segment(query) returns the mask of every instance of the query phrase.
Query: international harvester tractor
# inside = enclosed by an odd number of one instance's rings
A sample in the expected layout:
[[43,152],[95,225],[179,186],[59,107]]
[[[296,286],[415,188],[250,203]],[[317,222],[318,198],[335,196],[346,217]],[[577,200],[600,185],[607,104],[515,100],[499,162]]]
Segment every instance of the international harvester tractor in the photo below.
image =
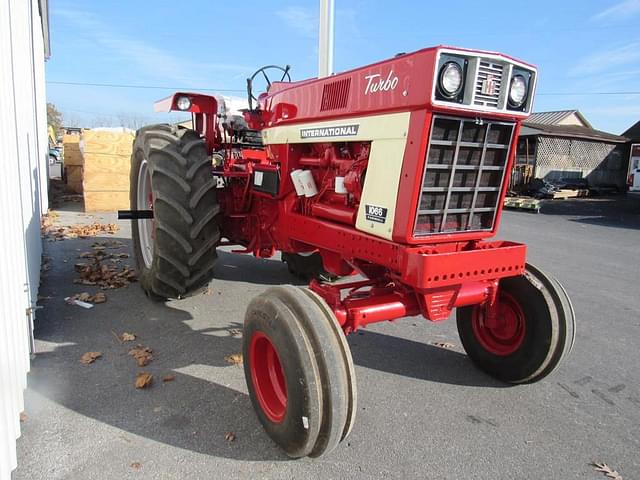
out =
[[[263,66],[247,81],[249,108],[235,115],[222,97],[181,91],[156,104],[156,110],[191,112],[193,129],[156,124],[139,129],[134,143],[131,174],[131,210],[120,215],[130,219],[142,288],[155,299],[181,298],[201,289],[211,279],[218,246],[238,246],[237,252],[268,258],[279,252],[292,273],[310,279],[309,287],[280,286],[269,288],[249,303],[244,320],[243,347],[244,371],[251,401],[268,435],[291,457],[318,457],[330,451],[348,436],[355,422],[357,394],[353,362],[345,336],[372,323],[420,315],[432,322],[446,321],[454,309],[461,342],[470,359],[484,372],[509,384],[536,382],[552,372],[572,349],[575,333],[575,316],[565,289],[552,277],[526,262],[526,245],[514,242],[489,240],[497,231],[521,123],[531,112],[537,76],[535,67],[502,54],[437,46],[327,77],[292,82],[288,67]],[[257,94],[258,81],[266,83],[266,92]]]

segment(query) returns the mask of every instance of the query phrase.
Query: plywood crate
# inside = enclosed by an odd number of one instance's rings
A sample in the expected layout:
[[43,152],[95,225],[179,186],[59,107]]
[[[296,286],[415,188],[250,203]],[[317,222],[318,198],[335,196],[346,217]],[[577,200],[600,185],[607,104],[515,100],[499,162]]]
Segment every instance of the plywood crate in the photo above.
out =
[[82,193],[83,189],[83,165],[65,165],[66,177],[66,183],[69,190],[75,193]]
[[84,203],[86,212],[114,212],[118,210],[126,210],[130,209],[129,191],[120,191],[98,192],[84,191]]
[[85,130],[82,135],[81,148],[83,156],[83,184],[85,211],[89,212],[110,211],[129,208],[130,159],[134,137],[133,133],[123,133],[107,131],[99,131]]
[[65,134],[63,137],[63,141],[64,163],[67,166],[80,166],[83,164],[83,160],[79,145],[80,139],[80,135]]

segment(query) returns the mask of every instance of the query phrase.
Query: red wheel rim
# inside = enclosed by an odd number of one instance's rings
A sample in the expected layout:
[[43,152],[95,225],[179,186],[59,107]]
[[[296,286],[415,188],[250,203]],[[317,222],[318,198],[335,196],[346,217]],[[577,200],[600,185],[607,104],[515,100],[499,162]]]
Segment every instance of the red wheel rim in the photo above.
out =
[[501,292],[496,300],[496,314],[495,325],[490,327],[486,321],[486,307],[478,305],[474,308],[472,318],[472,327],[474,335],[482,347],[489,352],[495,355],[504,356],[510,355],[519,349],[524,340],[526,330],[524,313],[518,302],[510,295],[505,292]]
[[269,420],[275,423],[280,423],[285,416],[287,404],[287,389],[283,371],[278,354],[270,339],[262,332],[256,332],[251,339],[249,354],[249,364],[253,386],[259,403],[262,410]]

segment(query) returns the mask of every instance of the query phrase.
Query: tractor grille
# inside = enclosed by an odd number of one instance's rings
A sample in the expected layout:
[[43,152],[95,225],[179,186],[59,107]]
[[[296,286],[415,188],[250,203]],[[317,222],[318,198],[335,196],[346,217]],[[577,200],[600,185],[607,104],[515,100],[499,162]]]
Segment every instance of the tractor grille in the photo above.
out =
[[443,233],[491,230],[493,227],[508,160],[514,124],[510,123],[489,121],[479,124],[474,120],[441,116],[434,116],[432,124],[420,199],[417,208],[416,222],[414,228],[414,237]]
[[487,107],[498,108],[502,86],[503,64],[485,59],[479,59],[479,63],[474,92],[474,104]]

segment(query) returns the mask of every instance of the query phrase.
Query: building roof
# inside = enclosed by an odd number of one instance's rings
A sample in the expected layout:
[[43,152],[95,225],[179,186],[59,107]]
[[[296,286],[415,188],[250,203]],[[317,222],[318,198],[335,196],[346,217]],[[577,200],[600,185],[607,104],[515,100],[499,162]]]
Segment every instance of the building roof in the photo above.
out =
[[526,123],[542,124],[547,125],[558,125],[564,120],[573,115],[575,115],[578,119],[585,127],[592,128],[591,124],[588,121],[578,110],[561,110],[563,111],[534,112],[528,119]]
[[537,124],[526,121],[523,125],[520,131],[520,137],[531,136],[546,136],[576,138],[603,142],[612,143],[625,143],[629,140],[625,137],[616,135],[590,128],[572,125],[559,125]]
[[38,0],[39,13],[41,18],[42,30],[44,46],[44,53],[45,61],[49,59],[51,55],[50,32],[49,13],[48,0]]
[[630,139],[631,141],[636,142],[640,142],[640,121],[638,121],[623,133],[622,135]]

